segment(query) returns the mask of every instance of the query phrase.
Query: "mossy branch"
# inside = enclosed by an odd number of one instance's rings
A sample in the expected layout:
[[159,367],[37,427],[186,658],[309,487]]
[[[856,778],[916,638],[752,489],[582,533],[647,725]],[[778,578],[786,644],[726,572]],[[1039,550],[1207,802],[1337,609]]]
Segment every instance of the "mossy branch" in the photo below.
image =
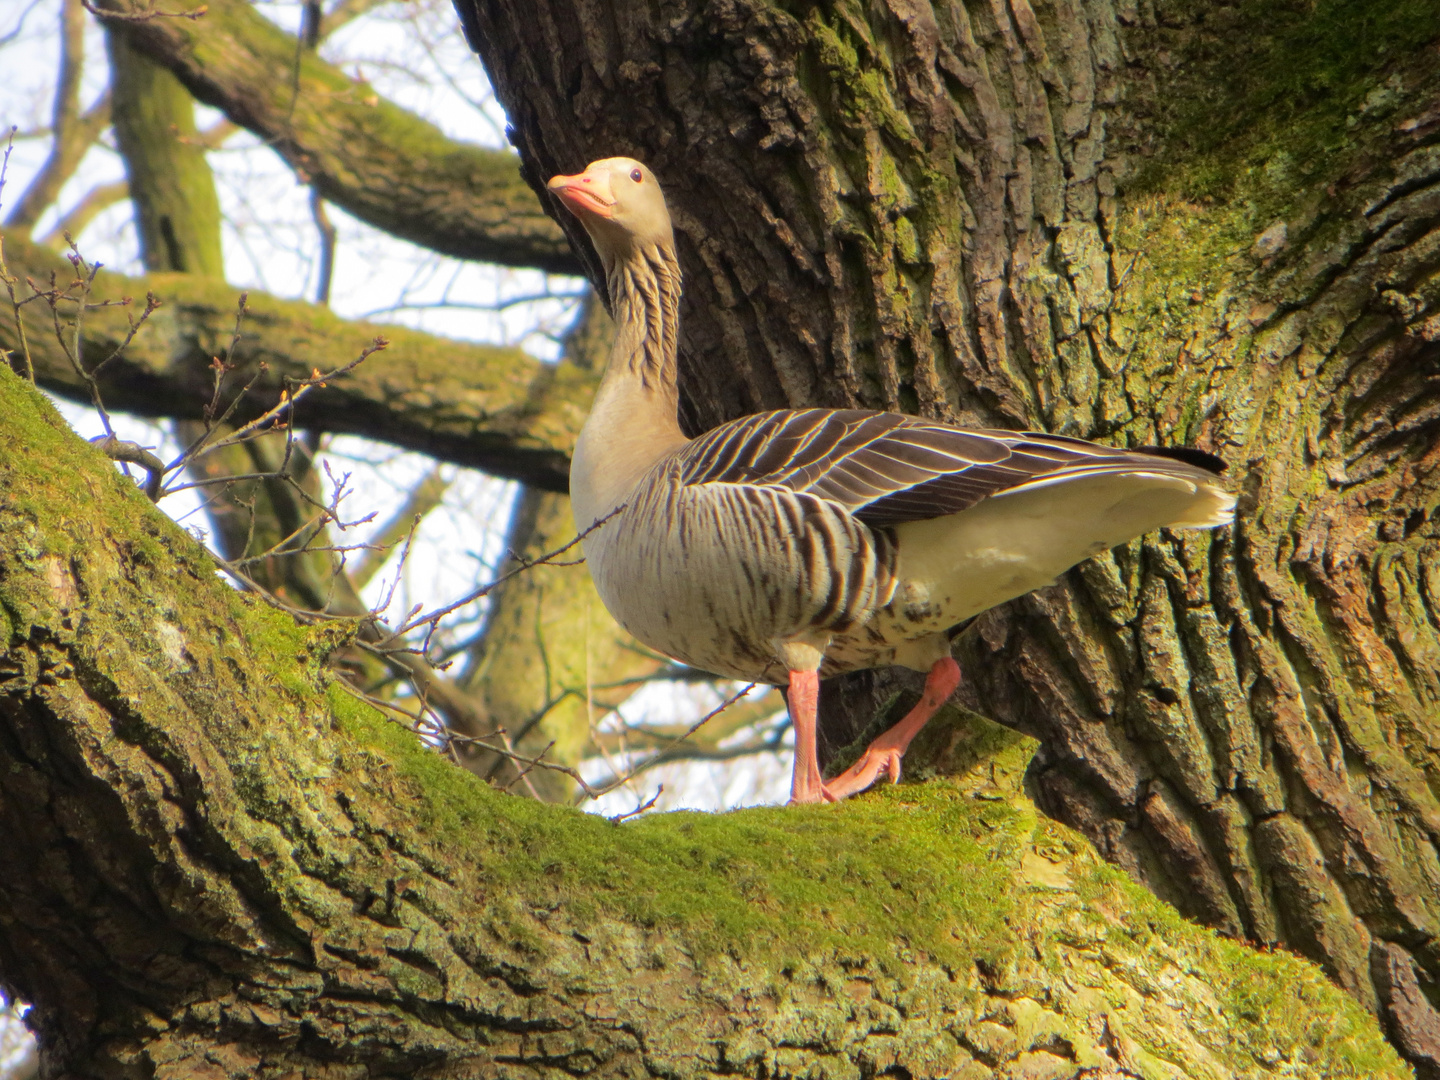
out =
[[932,734],[961,775],[831,806],[652,816],[625,825],[497,793],[335,688],[321,661],[338,636],[312,632],[216,580],[208,556],[68,428],[28,383],[0,367],[0,604],[0,819],[13,871],[0,876],[0,964],[6,991],[30,1001],[46,1069],[52,1073],[324,1077],[340,1064],[376,1075],[473,1075],[578,1072],[593,1076],[775,1075],[870,1070],[975,1077],[1129,1072],[1177,1077],[1405,1077],[1371,1018],[1309,965],[1285,954],[1258,954],[1191,925],[1100,861],[1078,836],[1039,817],[1019,789],[1032,742],[952,713]]
[[[348,364],[363,345],[381,334],[392,342],[388,350],[342,380],[314,389],[297,414],[296,423],[319,430],[362,435],[556,491],[566,490],[569,452],[593,390],[595,375],[568,365],[544,365],[518,349],[460,343],[407,329],[343,320],[324,307],[251,292],[229,384],[238,388],[256,377],[255,385],[231,417],[242,424],[278,404],[285,382]],[[163,303],[134,341],[96,376],[106,407],[145,415],[202,420],[212,389],[211,359],[224,352],[234,326],[239,290],[197,275],[157,274],[135,279],[101,271],[94,280],[93,303],[155,294]],[[21,307],[38,383],[57,393],[88,402],[88,391],[54,338],[48,309],[38,302]],[[4,256],[12,276],[45,284],[54,274],[62,284],[74,278],[74,268],[52,251],[14,232],[5,238]],[[84,344],[87,367],[110,355],[128,334],[127,307],[94,307],[87,316]],[[0,318],[0,349],[21,349],[15,322]]]

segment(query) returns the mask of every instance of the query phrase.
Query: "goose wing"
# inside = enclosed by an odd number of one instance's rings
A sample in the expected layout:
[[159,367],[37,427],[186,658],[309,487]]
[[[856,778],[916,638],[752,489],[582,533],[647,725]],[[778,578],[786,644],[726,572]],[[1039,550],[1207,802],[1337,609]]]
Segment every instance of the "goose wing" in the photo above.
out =
[[1086,477],[1126,474],[1184,480],[1199,489],[1219,489],[1214,479],[1224,463],[1202,452],[1182,449],[1122,450],[1062,436],[991,429],[965,429],[897,414],[854,410],[811,409],[755,414],[714,429],[687,444],[678,461],[682,484],[728,484],[782,489],[812,495],[839,505],[870,527],[887,527],[954,514],[991,498]]

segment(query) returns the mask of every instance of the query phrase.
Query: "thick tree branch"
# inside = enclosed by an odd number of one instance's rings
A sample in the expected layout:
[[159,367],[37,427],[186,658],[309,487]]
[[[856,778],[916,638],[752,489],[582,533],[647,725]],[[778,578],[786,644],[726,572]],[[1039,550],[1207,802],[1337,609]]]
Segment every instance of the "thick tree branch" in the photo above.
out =
[[[135,44],[172,70],[198,99],[221,110],[272,146],[306,183],[312,184],[326,199],[373,226],[437,252],[478,261],[574,274],[579,268],[567,241],[521,176],[515,156],[451,140],[424,119],[389,102],[308,51],[241,0],[215,0],[202,19],[155,19],[129,24]],[[127,15],[147,10],[142,0],[99,0],[98,8]]]
[[83,58],[85,15],[80,0],[65,0],[61,9],[61,52],[52,115],[52,144],[47,158],[5,221],[8,226],[31,227],[50,205],[66,182],[74,173],[88,149],[109,122],[109,95],[105,96],[82,115],[79,108]]
[[[556,491],[567,490],[568,454],[593,391],[594,375],[570,365],[544,365],[517,349],[459,343],[403,328],[345,321],[319,306],[252,293],[234,358],[239,365],[226,382],[237,389],[258,374],[258,380],[231,419],[240,424],[277,404],[285,381],[343,365],[377,334],[391,339],[389,349],[342,380],[314,389],[299,409],[297,422],[316,429],[362,435]],[[233,327],[239,291],[217,281],[189,275],[158,274],[131,279],[102,271],[96,278],[94,299],[115,301],[154,292],[164,304],[126,350],[97,376],[106,406],[146,416],[200,419],[211,394],[211,359],[223,353]],[[39,382],[54,392],[88,402],[88,392],[55,340],[48,310],[38,301],[24,306],[27,335]],[[52,251],[13,233],[5,238],[5,258],[13,275],[39,283],[72,280],[74,269]],[[128,334],[127,307],[107,307],[87,314],[85,346],[88,367],[110,354]],[[16,327],[10,318],[0,318],[0,349],[19,349]]]
[[932,754],[957,781],[899,787],[842,806],[650,817],[623,825],[498,794],[331,686],[320,660],[343,639],[332,627],[311,632],[217,581],[207,555],[79,439],[21,379],[0,368],[0,599],[0,829],[7,838],[10,871],[0,876],[0,966],[6,991],[31,1002],[47,1076],[262,1077],[550,1075],[665,1076],[887,1073],[932,1076],[1160,1075],[1176,1076],[1406,1076],[1372,1019],[1303,960],[1251,952],[1190,924],[1104,866],[1074,833],[1039,818],[1020,791],[1029,742],[978,720],[970,733],[953,716],[930,732]]
[[131,25],[117,23],[106,28],[107,51],[110,59],[113,130],[125,167],[143,261],[148,270],[224,277],[220,208],[213,176],[197,136],[192,97],[171,73],[133,46]]

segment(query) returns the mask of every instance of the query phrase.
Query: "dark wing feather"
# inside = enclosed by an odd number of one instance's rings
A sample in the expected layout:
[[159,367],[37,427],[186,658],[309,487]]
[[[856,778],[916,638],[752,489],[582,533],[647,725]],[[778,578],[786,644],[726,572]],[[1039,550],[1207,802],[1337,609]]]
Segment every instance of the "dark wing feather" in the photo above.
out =
[[982,500],[1026,485],[1085,475],[1142,471],[1174,474],[1198,483],[1213,482],[1214,459],[1199,452],[1161,448],[1127,451],[1061,436],[987,429],[963,429],[893,413],[816,409],[755,414],[717,428],[689,443],[679,456],[681,482],[694,485],[715,483],[779,487],[816,496],[841,505],[868,525],[880,527],[952,514],[976,505]]

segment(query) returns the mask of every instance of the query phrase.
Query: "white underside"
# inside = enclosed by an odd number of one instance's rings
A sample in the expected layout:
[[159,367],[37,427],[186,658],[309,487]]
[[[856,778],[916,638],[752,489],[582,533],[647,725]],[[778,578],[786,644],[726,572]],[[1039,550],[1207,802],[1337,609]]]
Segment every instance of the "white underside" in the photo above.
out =
[[1035,484],[996,496],[957,514],[897,526],[899,586],[891,607],[876,614],[872,626],[898,646],[894,662],[922,668],[930,662],[934,647],[928,644],[913,657],[901,643],[925,637],[1030,591],[1052,584],[1060,574],[1083,560],[1163,526],[1206,528],[1226,524],[1233,519],[1234,496],[1218,488],[1159,473],[1107,475],[1052,484]]

